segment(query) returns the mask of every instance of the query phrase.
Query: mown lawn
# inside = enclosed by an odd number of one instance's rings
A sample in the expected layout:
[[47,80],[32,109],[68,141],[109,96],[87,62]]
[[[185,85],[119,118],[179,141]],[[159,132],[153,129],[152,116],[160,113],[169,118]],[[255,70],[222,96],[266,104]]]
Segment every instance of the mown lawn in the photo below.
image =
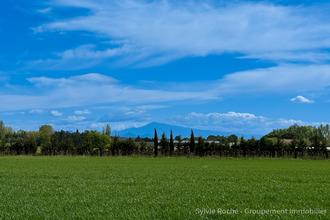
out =
[[[100,157],[0,157],[0,219],[330,219],[330,160],[260,159],[166,158]],[[276,210],[288,213],[278,214],[274,213],[266,214],[245,214],[254,210]],[[326,211],[326,214],[311,214],[305,213],[291,214],[289,209],[304,212],[311,210],[319,213]],[[229,210],[231,214],[217,213],[221,210]]]

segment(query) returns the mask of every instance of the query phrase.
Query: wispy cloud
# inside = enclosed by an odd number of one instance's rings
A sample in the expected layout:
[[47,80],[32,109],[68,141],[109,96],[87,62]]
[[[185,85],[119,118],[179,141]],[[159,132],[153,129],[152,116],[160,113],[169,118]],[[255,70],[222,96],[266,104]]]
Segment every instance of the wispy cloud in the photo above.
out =
[[306,91],[315,91],[323,89],[330,86],[330,65],[281,65],[276,67],[238,72],[226,75],[224,78],[219,80],[216,84],[218,85],[216,89],[219,93],[237,93],[241,94],[244,90],[244,93],[251,92],[268,92],[277,94],[280,93],[294,93]]
[[68,122],[73,122],[82,121],[86,119],[86,117],[82,116],[68,116]]
[[44,113],[45,111],[41,109],[33,109],[28,112],[30,115],[40,115]]
[[[124,121],[120,122],[111,122],[110,126],[112,131],[119,131],[130,128],[136,128],[141,127],[149,123],[150,122],[145,122],[127,121]],[[103,127],[107,125],[105,124],[110,124],[106,122],[105,123],[95,122],[96,123],[92,123],[90,126],[91,129],[102,130]]]
[[75,113],[73,114],[78,115],[87,115],[92,113],[88,110],[77,110],[73,112]]
[[128,108],[122,107],[117,110],[118,111],[113,111],[110,113],[105,114],[99,121],[102,122],[111,122],[130,121],[150,121],[151,119],[151,115],[149,115],[145,109],[137,107],[135,108]]
[[289,100],[292,102],[295,103],[314,103],[314,101],[306,98],[302,96],[298,96]]
[[235,52],[250,57],[265,59],[277,60],[281,57],[286,60],[321,61],[329,59],[329,53],[323,48],[330,48],[330,41],[328,37],[330,33],[329,14],[328,15],[329,5],[315,6],[282,6],[257,2],[253,3],[241,2],[216,4],[211,1],[205,2],[191,1],[185,4],[172,1],[136,1],[132,0],[114,1],[70,0],[72,1],[57,0],[52,2],[52,6],[90,8],[91,14],[59,21],[56,17],[53,22],[39,26],[36,30],[40,32],[49,31],[88,31],[117,42],[117,48],[110,47],[105,50],[99,51],[92,45],[83,45],[75,49],[71,49],[60,54],[61,60],[82,59],[87,56],[97,59],[101,59],[119,56],[128,62],[136,62],[148,65],[155,65],[168,62],[182,57],[193,56],[203,56],[214,54],[230,53]]
[[219,98],[216,95],[207,91],[193,91],[194,87],[186,91],[178,91],[150,89],[140,89],[120,83],[111,77],[95,73],[84,75],[74,76],[66,78],[62,78],[36,77],[27,79],[34,84],[29,88],[36,95],[27,95],[17,94],[13,95],[9,94],[0,95],[0,99],[7,104],[5,105],[1,105],[0,110],[16,110],[23,109],[46,108],[79,107],[79,106],[94,105],[108,103],[127,103],[144,105],[189,100],[213,100]]
[[51,6],[50,8],[49,6],[48,8],[40,9],[36,11],[42,14],[47,14],[51,12],[52,10]]

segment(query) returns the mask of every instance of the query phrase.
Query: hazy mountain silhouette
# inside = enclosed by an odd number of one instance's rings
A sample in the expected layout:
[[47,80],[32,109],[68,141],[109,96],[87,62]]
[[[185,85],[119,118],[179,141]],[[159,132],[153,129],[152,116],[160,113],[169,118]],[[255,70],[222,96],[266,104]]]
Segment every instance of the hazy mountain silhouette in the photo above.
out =
[[[114,135],[118,135],[122,137],[137,137],[138,135],[141,137],[147,137],[152,138],[154,135],[154,130],[156,127],[159,138],[161,136],[164,131],[166,135],[169,139],[170,131],[172,129],[174,137],[178,135],[182,135],[182,138],[186,137],[190,137],[191,132],[191,128],[171,125],[160,123],[153,122],[138,128],[131,128],[120,131],[115,131],[111,134]],[[195,137],[201,136],[205,138],[206,138],[210,135],[219,135],[228,136],[234,133],[227,132],[215,131],[207,130],[193,129],[193,130]],[[244,138],[249,138],[253,136],[253,135],[244,134]],[[236,134],[238,137],[242,136],[242,134]],[[257,135],[254,137],[259,138],[260,136],[261,135]]]

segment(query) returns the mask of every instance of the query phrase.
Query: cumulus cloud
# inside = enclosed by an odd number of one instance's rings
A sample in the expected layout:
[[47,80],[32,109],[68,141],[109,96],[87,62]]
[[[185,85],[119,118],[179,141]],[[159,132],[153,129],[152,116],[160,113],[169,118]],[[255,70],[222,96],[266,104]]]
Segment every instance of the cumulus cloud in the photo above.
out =
[[148,65],[156,65],[187,56],[202,56],[232,52],[240,53],[246,56],[264,59],[278,60],[281,54],[286,54],[283,59],[292,60],[329,60],[329,53],[321,48],[330,48],[330,41],[328,37],[330,32],[328,5],[317,6],[282,6],[261,2],[240,2],[216,4],[211,1],[206,2],[194,1],[182,3],[175,1],[137,1],[131,0],[111,1],[76,0],[74,1],[57,0],[52,2],[52,7],[74,7],[90,9],[90,14],[62,20],[57,19],[53,22],[35,28],[36,32],[53,31],[87,31],[116,42],[117,47],[110,45],[106,50],[97,50],[94,45],[82,45],[77,48],[68,50],[60,54],[61,60],[93,58],[103,59],[121,55],[128,62],[144,62]]
[[262,135],[268,133],[274,129],[281,128],[286,128],[290,126],[295,124],[302,125],[307,125],[318,126],[322,124],[328,124],[324,122],[305,122],[301,120],[287,119],[280,118],[278,119],[274,119],[256,115],[249,113],[238,113],[234,112],[222,113],[217,113],[217,112],[205,114],[192,112],[187,115],[180,115],[176,116],[171,120],[167,120],[172,124],[181,126],[190,127],[197,129],[210,130],[226,132],[232,132],[238,134],[257,134]]
[[292,102],[295,103],[312,103],[315,101],[306,98],[302,96],[298,96],[289,100]]
[[63,115],[61,112],[55,110],[51,110],[53,111],[50,111],[50,114],[53,116],[59,117]]

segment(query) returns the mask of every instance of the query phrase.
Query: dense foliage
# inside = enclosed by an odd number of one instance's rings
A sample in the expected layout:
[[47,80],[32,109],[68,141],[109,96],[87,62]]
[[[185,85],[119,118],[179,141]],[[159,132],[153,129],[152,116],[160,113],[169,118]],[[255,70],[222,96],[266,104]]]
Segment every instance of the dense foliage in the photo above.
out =
[[212,135],[205,139],[201,137],[195,137],[192,129],[190,138],[183,138],[179,136],[174,137],[171,130],[169,140],[163,132],[159,140],[156,129],[154,132],[154,139],[146,138],[121,138],[117,136],[111,138],[111,129],[109,125],[104,127],[103,132],[89,131],[80,132],[54,131],[50,125],[44,125],[39,128],[39,131],[28,131],[20,130],[15,132],[10,127],[6,127],[2,121],[0,121],[0,154],[11,155],[27,155],[31,154],[52,155],[98,155],[103,156],[114,155],[130,155],[134,154],[139,155],[156,156],[160,155],[165,156],[178,156],[189,155],[202,156],[237,157],[323,157],[328,158],[329,154],[330,138],[330,130],[329,125],[322,125],[318,127],[294,125],[286,129],[278,129],[271,132],[258,140],[254,138],[249,139],[239,138],[235,135],[231,135],[226,137]]

